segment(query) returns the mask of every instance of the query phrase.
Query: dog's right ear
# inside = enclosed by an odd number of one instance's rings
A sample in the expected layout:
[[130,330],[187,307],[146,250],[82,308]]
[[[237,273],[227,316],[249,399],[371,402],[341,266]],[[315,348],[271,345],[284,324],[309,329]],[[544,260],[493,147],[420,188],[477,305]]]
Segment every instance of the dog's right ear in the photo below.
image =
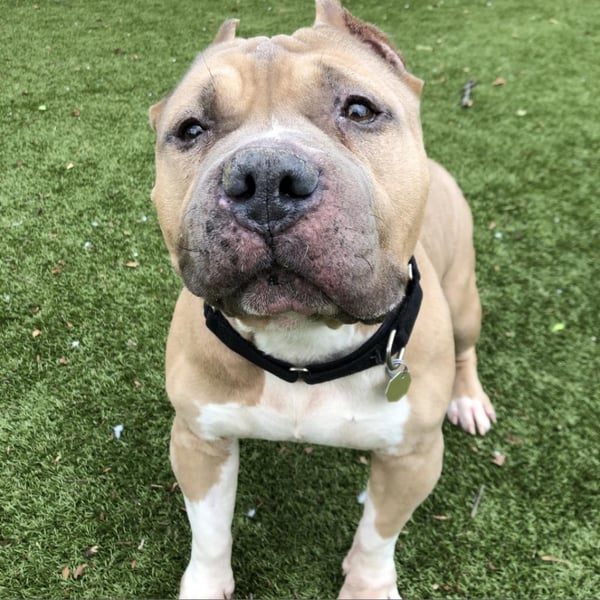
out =
[[217,33],[213,41],[213,44],[231,41],[235,39],[237,26],[240,22],[239,19],[228,19],[222,24]]
[[155,104],[150,107],[149,112],[149,119],[150,125],[155,132],[157,131],[157,126],[160,116],[162,113],[164,106],[166,102],[166,98],[163,98],[162,100]]
[[329,26],[346,32],[366,46],[383,59],[390,65],[403,77],[414,92],[419,96],[423,85],[423,82],[408,72],[403,58],[388,37],[378,28],[355,17],[341,5],[340,0],[316,0],[316,11],[315,26]]

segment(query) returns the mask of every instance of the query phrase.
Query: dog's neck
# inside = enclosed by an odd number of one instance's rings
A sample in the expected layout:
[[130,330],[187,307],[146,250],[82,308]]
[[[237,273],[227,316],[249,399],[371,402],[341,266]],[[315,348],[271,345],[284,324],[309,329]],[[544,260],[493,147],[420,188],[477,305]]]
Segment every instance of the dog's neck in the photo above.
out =
[[[307,330],[306,326],[298,328],[296,318],[285,325],[285,316],[275,327],[275,336],[270,340],[273,331],[251,329],[243,334],[230,323],[222,313],[205,303],[204,310],[207,327],[227,346],[256,365],[289,382],[294,382],[300,379],[309,384],[321,383],[349,375],[386,363],[393,365],[392,356],[403,351],[409,339],[418,314],[422,298],[422,292],[419,282],[420,277],[414,257],[410,261],[410,278],[403,298],[399,305],[389,313],[383,324],[369,336],[371,328],[365,329],[355,325],[347,325],[340,336],[339,327],[329,327],[329,331],[322,329],[328,325],[316,326]],[[320,334],[323,351],[319,350],[317,342]],[[308,360],[313,355],[317,356],[317,362]],[[320,357],[333,355],[328,361]],[[294,331],[293,342],[289,331]],[[280,356],[286,352],[286,360]],[[328,347],[327,342],[334,344]],[[326,339],[321,338],[326,333]]]
[[368,326],[360,323],[352,324],[342,324],[335,328],[323,321],[311,320],[303,316],[290,314],[279,317],[273,320],[263,327],[253,327],[238,319],[229,319],[230,324],[244,337],[249,340],[261,351],[278,359],[295,364],[307,364],[332,360],[339,358],[352,352],[362,345],[376,330],[377,326]]

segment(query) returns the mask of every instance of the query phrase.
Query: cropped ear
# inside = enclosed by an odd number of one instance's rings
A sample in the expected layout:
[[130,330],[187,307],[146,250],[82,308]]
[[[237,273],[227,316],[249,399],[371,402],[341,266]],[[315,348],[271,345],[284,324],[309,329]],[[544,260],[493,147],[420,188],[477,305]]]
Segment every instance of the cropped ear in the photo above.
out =
[[380,29],[353,16],[348,10],[344,9],[338,0],[316,0],[316,11],[315,26],[325,25],[345,31],[369,47],[389,64],[406,76],[407,81],[412,89],[419,95],[422,87],[422,81],[408,73],[405,63],[399,52],[384,33]]
[[157,103],[151,106],[149,110],[149,119],[152,129],[156,132],[157,128],[157,124],[167,99],[168,98],[164,98]]
[[316,16],[314,26],[327,25],[336,27],[340,29],[345,29],[344,13],[347,12],[338,0],[316,0]]
[[212,43],[218,43],[231,41],[235,39],[237,26],[239,23],[239,19],[228,19],[222,24],[217,33]]

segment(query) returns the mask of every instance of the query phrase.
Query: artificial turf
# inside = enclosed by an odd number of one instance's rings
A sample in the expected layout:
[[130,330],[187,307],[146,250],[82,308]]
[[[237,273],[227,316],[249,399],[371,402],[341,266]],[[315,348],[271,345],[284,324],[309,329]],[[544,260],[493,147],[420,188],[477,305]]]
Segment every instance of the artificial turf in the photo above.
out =
[[[189,554],[190,533],[168,461],[168,438],[172,414],[163,389],[163,345],[180,283],[171,271],[149,195],[153,180],[153,135],[147,123],[147,109],[176,83],[198,51],[208,43],[223,18],[238,17],[242,36],[288,32],[313,20],[310,0],[96,1],[4,0],[0,25],[0,346],[0,598],[174,597]],[[597,99],[600,94],[599,25],[596,3],[583,0],[520,0],[412,2],[347,0],[350,10],[388,31],[414,72],[427,82],[421,107],[428,152],[456,175],[474,210],[479,281],[485,316],[480,349],[480,375],[498,410],[499,423],[486,438],[473,438],[446,424],[445,470],[438,487],[411,519],[398,545],[399,588],[408,598],[596,598],[600,587],[599,504],[598,275],[600,207],[597,197],[600,130]],[[342,582],[340,566],[362,509],[356,500],[369,471],[359,452],[249,441],[242,444],[240,480],[233,534],[237,598],[333,598]],[[471,109],[458,106],[466,80],[477,79]],[[480,486],[485,486],[475,518],[469,514]],[[506,457],[502,467],[492,461],[496,452]],[[125,426],[119,440],[112,431],[117,424]]]

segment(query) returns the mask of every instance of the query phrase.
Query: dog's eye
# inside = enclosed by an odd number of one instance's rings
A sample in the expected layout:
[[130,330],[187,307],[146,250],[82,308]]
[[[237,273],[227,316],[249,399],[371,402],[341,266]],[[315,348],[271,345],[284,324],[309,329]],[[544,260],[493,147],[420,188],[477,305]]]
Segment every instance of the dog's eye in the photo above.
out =
[[379,113],[366,99],[351,98],[346,104],[343,110],[343,116],[348,119],[357,123],[369,123],[375,120]]
[[200,123],[197,119],[191,118],[183,122],[179,127],[177,131],[177,138],[185,142],[190,142],[195,140],[203,134],[206,130]]

